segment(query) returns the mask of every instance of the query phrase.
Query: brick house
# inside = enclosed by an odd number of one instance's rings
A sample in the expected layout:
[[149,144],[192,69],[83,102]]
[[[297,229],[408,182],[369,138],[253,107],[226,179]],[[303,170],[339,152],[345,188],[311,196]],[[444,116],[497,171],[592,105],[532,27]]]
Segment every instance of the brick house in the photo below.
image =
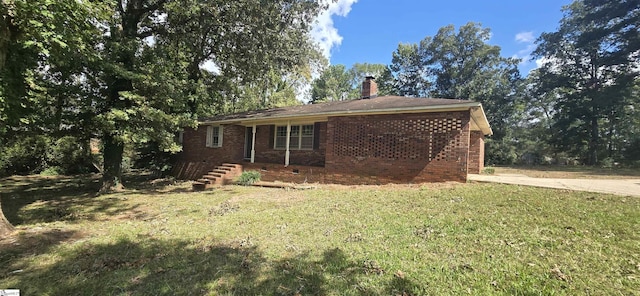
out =
[[186,129],[183,134],[183,150],[173,171],[178,177],[186,179],[197,179],[222,163],[235,163],[251,169],[263,169],[263,180],[300,181],[317,182],[354,184],[410,183],[446,181],[466,182],[468,173],[479,173],[484,167],[484,136],[493,134],[480,103],[466,100],[446,99],[412,98],[395,96],[377,96],[377,86],[372,77],[367,77],[362,87],[362,95],[360,99],[270,109],[220,116],[200,121],[198,129]]

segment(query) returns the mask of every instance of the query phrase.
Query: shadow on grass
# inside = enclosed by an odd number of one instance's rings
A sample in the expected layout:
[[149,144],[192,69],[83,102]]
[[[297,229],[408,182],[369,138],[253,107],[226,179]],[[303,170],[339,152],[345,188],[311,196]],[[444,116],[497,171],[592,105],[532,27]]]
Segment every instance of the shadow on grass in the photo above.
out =
[[[32,229],[34,230],[24,231],[12,236],[0,238],[0,261],[4,270],[9,273],[19,271],[25,267],[20,265],[12,266],[6,263],[15,262],[30,256],[38,255],[46,253],[53,247],[57,245],[80,237],[82,235],[74,231],[70,231],[58,229],[42,230],[44,229]],[[0,274],[0,280],[5,274]]]
[[[379,277],[380,275],[366,273],[362,266],[349,258],[340,248],[324,251],[323,257],[315,260],[304,254],[274,260],[266,257],[257,247],[233,243],[227,244],[203,239],[195,243],[178,240],[160,240],[153,238],[145,238],[138,242],[123,240],[110,244],[87,245],[72,252],[63,252],[54,264],[40,268],[25,268],[24,272],[17,274],[0,275],[6,283],[12,283],[26,295],[48,294],[53,295],[201,295],[317,295],[338,294],[350,290],[351,294],[372,295],[384,292],[367,290],[359,281],[367,282],[367,277]],[[409,281],[397,278],[389,282],[385,292],[402,295],[412,295],[407,289],[415,286]]]
[[7,219],[16,226],[47,222],[62,221],[68,221],[95,220],[97,215],[111,215],[127,211],[136,212],[137,205],[133,205],[122,202],[122,196],[135,194],[156,195],[181,193],[190,191],[186,187],[166,188],[175,182],[171,179],[154,179],[152,174],[135,172],[124,176],[126,190],[115,197],[98,197],[97,193],[101,185],[100,175],[94,174],[88,175],[66,176],[16,176],[0,179],[0,196],[2,209]]

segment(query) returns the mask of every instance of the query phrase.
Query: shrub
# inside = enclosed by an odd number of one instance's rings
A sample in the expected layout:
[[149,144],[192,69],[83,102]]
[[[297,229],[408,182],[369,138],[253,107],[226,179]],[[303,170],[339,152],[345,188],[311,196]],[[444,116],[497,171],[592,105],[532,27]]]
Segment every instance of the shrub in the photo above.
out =
[[495,168],[491,167],[485,167],[483,170],[483,174],[494,174],[495,172]]
[[5,147],[0,147],[0,176],[5,176],[17,174],[22,175],[31,174],[39,172],[46,167],[46,150],[48,143],[48,139],[43,136],[25,136],[12,139],[3,145]]
[[261,177],[261,176],[260,172],[256,171],[245,171],[239,176],[238,180],[237,180],[239,184],[247,186],[259,181],[260,181]]
[[613,168],[616,164],[613,158],[609,157],[605,158],[600,161],[600,165],[602,168],[609,169]]
[[164,177],[170,175],[175,159],[175,154],[163,151],[159,143],[152,141],[151,142],[141,143],[137,144],[134,148],[134,152],[131,157],[130,162],[132,168],[143,169],[153,172],[156,177]]
[[43,176],[54,176],[61,175],[62,169],[58,168],[60,167],[52,166],[54,167],[49,167],[40,172],[40,175]]
[[82,173],[87,173],[93,171],[92,159],[89,149],[88,143],[79,138],[72,136],[64,136],[51,142],[47,148],[47,161],[48,169],[50,168],[58,174],[64,174],[68,175]]

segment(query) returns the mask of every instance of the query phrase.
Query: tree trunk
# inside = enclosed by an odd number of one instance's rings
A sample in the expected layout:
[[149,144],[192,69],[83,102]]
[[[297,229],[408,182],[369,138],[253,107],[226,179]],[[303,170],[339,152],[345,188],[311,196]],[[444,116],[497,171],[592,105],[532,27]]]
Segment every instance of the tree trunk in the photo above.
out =
[[4,215],[1,204],[1,196],[0,199],[0,238],[4,237],[9,234],[13,232],[14,228],[12,224],[8,221]]
[[594,115],[591,120],[590,133],[589,147],[588,152],[588,165],[596,165],[598,161],[598,147],[599,135],[598,118]]
[[100,193],[105,193],[115,191],[119,191],[123,189],[122,180],[122,163],[124,148],[124,144],[116,139],[110,134],[106,133],[103,137],[103,157],[104,165],[103,170],[102,185]]

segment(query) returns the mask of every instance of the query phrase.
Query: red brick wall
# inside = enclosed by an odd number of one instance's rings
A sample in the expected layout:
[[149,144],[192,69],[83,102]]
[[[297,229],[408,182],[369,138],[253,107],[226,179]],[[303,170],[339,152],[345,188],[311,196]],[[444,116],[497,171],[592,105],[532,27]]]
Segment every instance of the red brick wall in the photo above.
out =
[[[293,165],[316,166],[324,166],[326,145],[326,122],[322,122],[315,124],[314,133],[318,133],[318,137],[313,138],[315,142],[317,140],[319,145],[313,145],[318,149],[308,150],[290,150],[290,164]],[[256,148],[255,161],[262,163],[271,163],[284,165],[285,157],[285,150],[273,150],[273,139],[272,126],[265,125],[263,126],[257,126],[256,135]]]
[[472,131],[470,134],[469,160],[468,172],[472,174],[477,174],[481,173],[484,168],[484,134],[479,131]]
[[431,113],[333,117],[329,119],[327,127],[326,170],[329,174],[343,175],[370,176],[400,182],[418,182],[455,181],[466,182],[469,140],[469,112],[448,112],[446,113]]
[[223,125],[223,140],[222,147],[217,148],[205,147],[207,127],[203,125],[196,130],[189,128],[185,129],[183,137],[183,149],[173,170],[175,176],[182,179],[197,179],[218,165],[225,163],[238,163],[242,161],[243,157],[245,141],[245,127],[236,125]]

